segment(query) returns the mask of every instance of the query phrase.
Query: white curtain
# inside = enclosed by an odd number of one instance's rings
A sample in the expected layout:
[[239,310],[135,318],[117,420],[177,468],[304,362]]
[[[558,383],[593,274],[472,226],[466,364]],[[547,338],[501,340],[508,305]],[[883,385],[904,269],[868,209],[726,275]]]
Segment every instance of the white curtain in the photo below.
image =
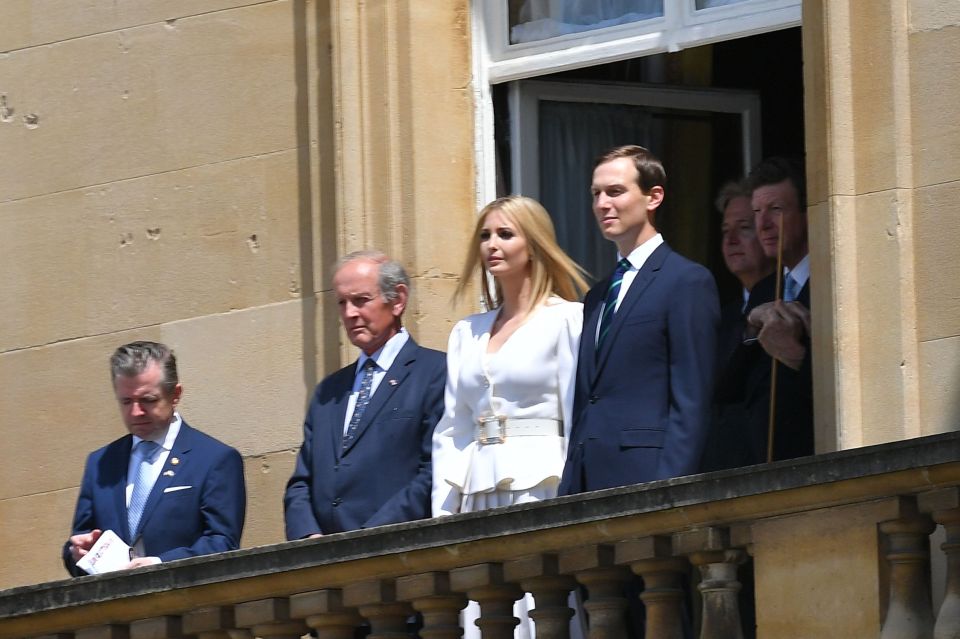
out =
[[656,122],[643,107],[620,105],[567,102],[541,101],[539,108],[540,201],[550,213],[555,225],[560,245],[597,280],[609,274],[615,263],[615,247],[600,234],[593,215],[590,188],[593,162],[597,156],[613,147],[625,144],[638,144],[652,149],[656,153],[660,145]]
[[663,16],[663,0],[524,0],[518,11],[518,23],[511,27],[511,42],[516,43],[536,41],[552,37],[612,26]]

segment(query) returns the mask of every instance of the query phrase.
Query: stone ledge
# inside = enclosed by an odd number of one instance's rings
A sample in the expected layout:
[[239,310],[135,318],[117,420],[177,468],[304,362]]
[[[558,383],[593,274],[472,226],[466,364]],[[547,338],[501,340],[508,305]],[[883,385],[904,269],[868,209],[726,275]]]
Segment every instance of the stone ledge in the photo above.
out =
[[[470,564],[470,553],[447,552],[453,547],[481,545],[488,554],[507,538],[524,533],[540,533],[549,545],[551,532],[577,530],[600,542],[616,534],[605,531],[616,521],[632,527],[660,515],[676,513],[684,523],[668,520],[668,525],[692,527],[763,518],[822,507],[914,493],[960,483],[960,433],[950,433],[798,459],[558,498],[547,502],[400,524],[183,560],[130,572],[85,577],[16,588],[0,593],[0,636],[12,636],[3,631],[4,621],[96,604],[116,603],[174,590],[210,594],[204,586],[226,585],[231,590],[257,578],[264,582],[256,594],[286,589],[285,573],[340,575],[334,572],[316,574],[316,569],[371,560],[369,571],[380,575],[384,569],[402,572],[422,553],[427,561],[442,567]],[[727,515],[717,516],[717,502],[723,502]],[[642,529],[645,534],[656,531],[657,522]],[[181,592],[179,599],[191,596],[191,592]],[[173,609],[180,601],[166,601]]]

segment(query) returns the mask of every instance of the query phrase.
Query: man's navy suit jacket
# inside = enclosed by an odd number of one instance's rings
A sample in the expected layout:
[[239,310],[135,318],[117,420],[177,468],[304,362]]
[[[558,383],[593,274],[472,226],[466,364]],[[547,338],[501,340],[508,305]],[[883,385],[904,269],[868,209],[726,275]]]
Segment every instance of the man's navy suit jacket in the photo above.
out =
[[584,303],[584,327],[580,346],[572,432],[559,494],[570,494],[696,473],[709,423],[719,311],[719,303],[715,282],[709,271],[674,252],[664,243],[651,254],[636,276],[617,311],[601,350],[597,354],[595,337],[610,278],[605,279],[587,293]]
[[348,401],[355,381],[356,363],[335,372],[318,385],[308,410],[304,425],[304,439],[293,474],[288,482],[284,501],[287,539],[299,539],[315,533],[327,534],[430,517],[432,434],[442,414],[446,371],[445,354],[418,346],[411,337],[400,351],[371,398],[359,424],[357,434],[347,450],[342,451],[342,439]]
[[[759,464],[767,461],[771,375],[771,359],[759,343],[741,346],[733,353],[726,375],[718,381],[717,396],[720,401],[741,402],[748,412],[742,431],[754,452],[748,463]],[[806,353],[800,368],[796,370],[782,364],[778,365],[775,413],[775,429],[772,461],[795,458],[814,454],[814,432],[811,353],[810,339],[808,334],[804,339]],[[772,274],[757,283],[751,291],[745,314],[760,305],[775,300],[776,276]],[[810,309],[811,282],[809,278],[795,301]]]
[[[236,450],[193,428],[183,421],[163,468],[146,502],[139,526],[144,555],[158,557],[164,562],[194,556],[238,549],[245,519],[246,497],[242,458]],[[71,535],[86,533],[94,529],[112,530],[128,544],[133,545],[138,539],[128,530],[126,500],[127,473],[131,451],[132,435],[127,435],[90,454],[87,461],[76,508]],[[75,566],[68,541],[63,550],[63,559],[68,571],[77,576],[86,574]]]

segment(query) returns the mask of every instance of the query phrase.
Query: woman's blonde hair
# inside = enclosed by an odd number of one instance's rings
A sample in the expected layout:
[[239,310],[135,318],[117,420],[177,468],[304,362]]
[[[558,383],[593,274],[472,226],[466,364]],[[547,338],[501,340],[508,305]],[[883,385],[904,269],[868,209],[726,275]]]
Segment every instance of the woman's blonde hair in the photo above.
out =
[[454,299],[460,298],[464,293],[473,274],[479,272],[481,292],[487,308],[492,309],[499,307],[502,302],[502,291],[495,279],[492,287],[485,271],[481,266],[480,245],[480,235],[487,216],[494,211],[498,211],[512,224],[527,242],[527,250],[531,259],[531,296],[527,312],[553,294],[569,301],[578,300],[589,287],[585,279],[586,272],[558,246],[554,227],[549,215],[542,205],[532,198],[516,195],[498,198],[487,205],[480,211],[459,283],[454,293]]

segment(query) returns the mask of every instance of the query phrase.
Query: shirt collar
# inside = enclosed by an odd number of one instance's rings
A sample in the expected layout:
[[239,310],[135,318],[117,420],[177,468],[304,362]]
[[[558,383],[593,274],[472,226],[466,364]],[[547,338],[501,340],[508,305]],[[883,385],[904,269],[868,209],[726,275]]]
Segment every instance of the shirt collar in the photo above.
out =
[[792,269],[784,267],[784,274],[789,276],[795,280],[801,289],[805,286],[810,276],[809,253],[802,258],[802,260]]
[[[650,256],[664,241],[660,233],[656,233],[655,235],[637,247],[626,257],[633,268],[639,270]],[[623,256],[618,253],[617,258],[621,259]]]
[[361,351],[357,364],[356,371],[358,375],[361,372],[365,364],[368,359],[373,359],[379,368],[384,371],[389,370],[400,351],[409,339],[409,335],[405,328],[401,327],[397,334],[392,337],[379,349],[369,356]]
[[[175,412],[172,420],[166,430],[165,434],[149,440],[161,445],[164,450],[171,450],[174,442],[179,432],[182,423],[182,419],[178,412]],[[133,434],[132,439],[132,444],[131,451],[143,439],[138,436]]]

